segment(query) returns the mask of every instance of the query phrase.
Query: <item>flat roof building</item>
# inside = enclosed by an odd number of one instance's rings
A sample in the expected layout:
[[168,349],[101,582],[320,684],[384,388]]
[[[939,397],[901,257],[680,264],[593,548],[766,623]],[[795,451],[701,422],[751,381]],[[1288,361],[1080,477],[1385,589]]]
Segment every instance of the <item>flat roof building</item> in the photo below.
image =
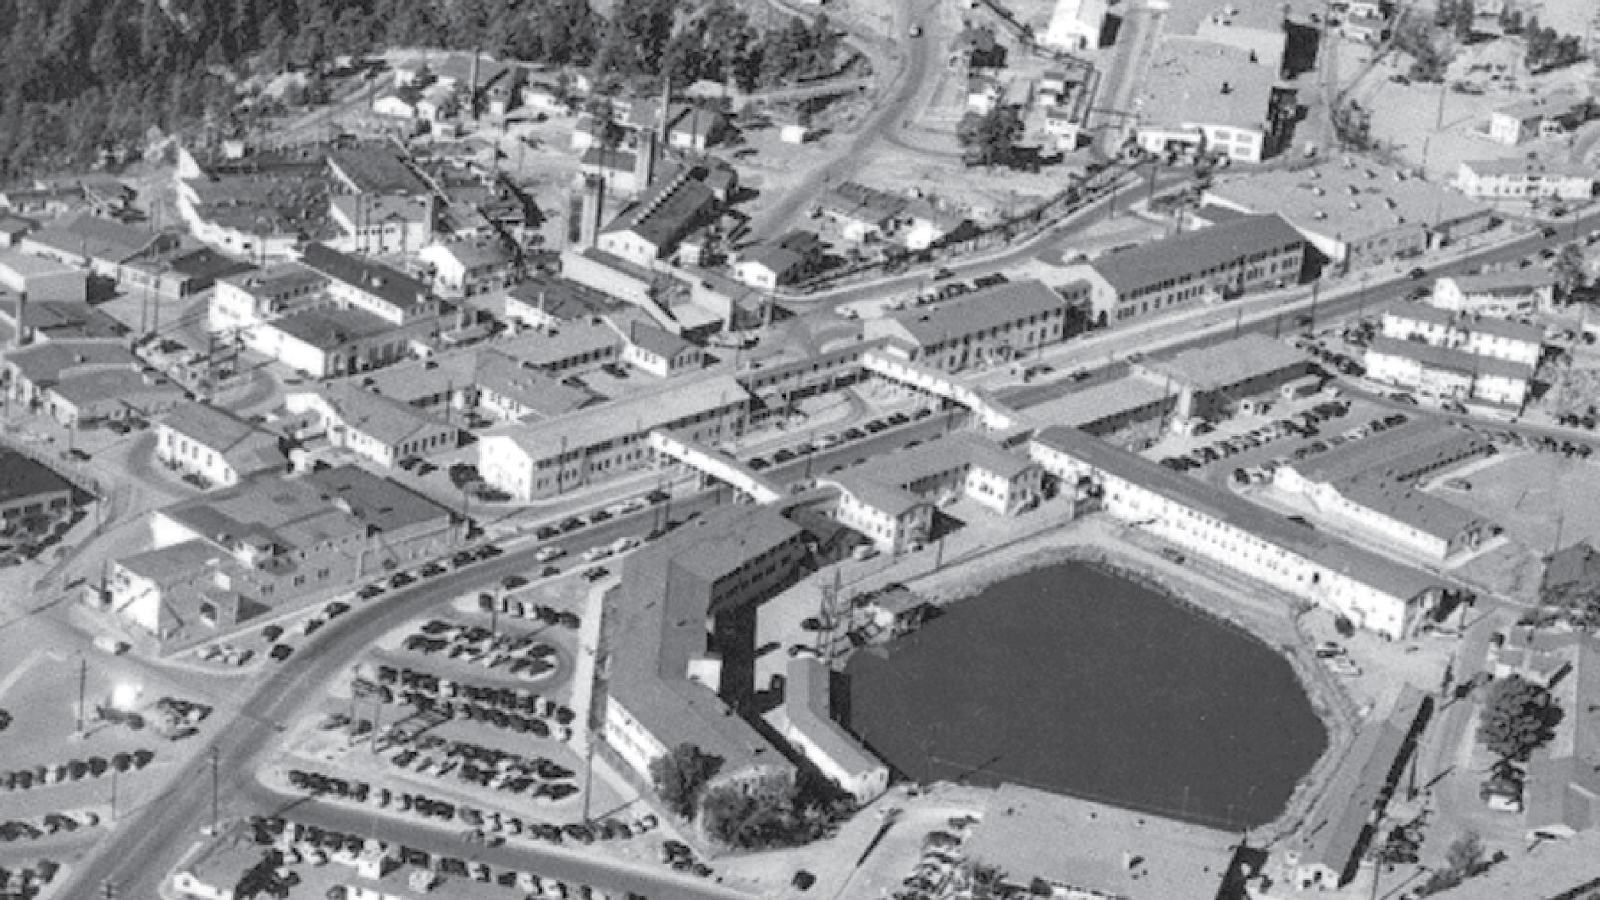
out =
[[1278,60],[1262,58],[1255,50],[1195,37],[1171,36],[1163,38],[1148,69],[1144,86],[1133,101],[1137,116],[1135,136],[1141,148],[1159,154],[1204,148],[1242,162],[1260,162],[1280,150],[1294,111],[1294,89],[1279,86]]
[[1055,290],[1034,279],[1004,284],[971,293],[953,301],[899,312],[863,323],[867,340],[883,340],[886,351],[943,372],[953,372],[979,365],[1009,361],[1039,347],[1065,340],[1071,298],[1087,300],[1087,286],[1077,282]]

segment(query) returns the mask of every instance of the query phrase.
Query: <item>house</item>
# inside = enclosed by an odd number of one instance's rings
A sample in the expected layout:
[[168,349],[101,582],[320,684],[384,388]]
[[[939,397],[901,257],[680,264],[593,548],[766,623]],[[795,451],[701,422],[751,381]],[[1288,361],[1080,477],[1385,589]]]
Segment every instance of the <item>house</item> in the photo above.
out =
[[659,378],[665,378],[699,369],[704,365],[704,352],[702,348],[676,335],[649,324],[633,321],[622,333],[625,341],[622,352],[622,361],[631,366]]
[[1293,885],[1301,890],[1339,891],[1353,879],[1365,853],[1378,837],[1376,828],[1411,756],[1417,752],[1417,741],[1433,710],[1432,698],[1409,684],[1403,686],[1386,717],[1359,731],[1344,761],[1333,775],[1333,781],[1314,806],[1310,822],[1301,828],[1284,856],[1293,873]]
[[1541,268],[1518,268],[1489,273],[1445,276],[1436,280],[1428,300],[1431,305],[1443,310],[1475,316],[1505,318],[1550,309],[1553,303],[1556,278],[1552,272]]
[[997,80],[987,75],[975,75],[967,78],[966,97],[966,109],[968,113],[984,116],[990,113],[1000,104],[1004,95],[1004,90]]
[[433,288],[440,295],[453,298],[468,297],[493,291],[511,284],[515,280],[518,267],[516,255],[497,239],[485,238],[433,243],[422,250],[418,257],[434,269]]
[[1261,162],[1282,148],[1295,113],[1295,91],[1279,86],[1278,71],[1260,61],[1254,51],[1198,38],[1170,36],[1163,39],[1151,63],[1145,84],[1133,101],[1138,114],[1135,136],[1140,146],[1152,154],[1189,153],[1204,149],[1240,162]]
[[1468,197],[1487,200],[1536,200],[1540,199],[1587,200],[1595,195],[1597,180],[1596,169],[1582,164],[1546,160],[1535,157],[1514,157],[1505,159],[1471,160],[1460,162],[1454,186]]
[[1390,34],[1389,19],[1381,14],[1372,14],[1350,11],[1340,20],[1339,32],[1345,39],[1367,44],[1376,45],[1387,39]]
[[723,139],[730,129],[727,118],[720,110],[701,104],[696,104],[680,110],[668,126],[668,144],[673,148],[703,153]]
[[809,762],[863,806],[880,796],[888,789],[889,768],[868,750],[837,721],[832,710],[832,672],[822,661],[807,656],[791,659],[786,668],[783,704],[774,715],[776,731],[793,746],[799,749]]
[[540,112],[566,113],[567,109],[564,93],[558,85],[546,81],[530,80],[521,87],[521,100],[523,107]]
[[73,484],[45,465],[27,456],[8,449],[0,449],[0,518],[7,526],[21,518],[65,510],[71,505],[75,491]]
[[277,437],[237,418],[230,413],[204,403],[186,402],[177,405],[156,423],[156,458],[166,465],[196,479],[204,486],[229,487],[259,473],[285,470],[287,461]]
[[815,233],[803,231],[792,231],[772,243],[742,255],[733,270],[735,279],[752,287],[769,290],[798,281],[814,270],[823,253],[823,245]]
[[397,88],[383,88],[375,94],[372,103],[372,111],[378,115],[407,119],[414,119],[418,116],[416,102],[420,96],[419,92],[413,89]]
[[87,275],[83,269],[47,258],[29,255],[15,250],[0,249],[0,288],[25,296],[32,302],[57,300],[82,303],[87,301]]
[[358,582],[449,553],[460,533],[449,510],[404,487],[351,465],[311,471],[300,477],[253,479],[165,507],[149,515],[153,548],[113,560],[107,584],[109,607],[127,623],[159,639],[164,653],[225,635],[274,611],[289,611],[349,590]]
[[1042,493],[1042,470],[1028,458],[1007,452],[977,433],[960,432],[820,478],[818,483],[835,485],[841,494],[834,518],[864,535],[886,552],[897,553],[917,547],[932,537],[933,507],[961,497],[971,500],[999,515],[1015,515],[1035,505]]
[[974,292],[947,303],[897,312],[862,323],[865,338],[884,341],[884,351],[942,372],[954,372],[973,367],[1001,364],[1067,338],[1067,319],[1075,304],[1088,303],[1089,285],[1077,281],[1054,290],[1035,280],[1006,283]]
[[1042,41],[1043,45],[1049,48],[1070,52],[1075,52],[1099,47],[1107,8],[1107,0],[1057,0]]
[[307,425],[300,437],[325,436],[334,447],[342,447],[384,468],[392,468],[406,460],[431,456],[454,448],[458,442],[458,430],[421,409],[389,398],[346,382],[326,386],[315,392],[292,393],[285,397],[285,406],[290,413],[307,417]]
[[1567,133],[1589,119],[1595,110],[1592,98],[1570,90],[1563,90],[1544,97],[1536,97],[1492,110],[1487,126],[1488,139],[1507,146],[1515,146],[1530,140]]
[[1306,255],[1306,239],[1281,216],[1271,214],[1245,217],[1099,256],[1090,262],[1067,267],[1072,276],[1086,281],[1094,318],[1105,324],[1116,325],[1182,306],[1231,299],[1252,292],[1296,284],[1301,279]]
[[752,685],[733,682],[712,639],[714,620],[778,592],[797,577],[806,555],[804,532],[777,512],[768,508],[735,506],[716,509],[695,518],[628,557],[618,584],[607,591],[605,604],[613,651],[603,712],[604,743],[646,784],[652,783],[650,764],[685,742],[722,761],[711,784],[763,784],[784,789],[794,778],[793,764],[724,699],[747,695]]
[[1303,497],[1317,514],[1338,520],[1352,530],[1388,548],[1403,549],[1441,564],[1478,548],[1501,531],[1491,521],[1422,489],[1425,482],[1442,476],[1448,469],[1495,452],[1493,444],[1478,434],[1443,423],[1412,422],[1341,446],[1306,460],[1293,462],[1277,471],[1273,488]]
[[1352,158],[1342,163],[1327,163],[1299,170],[1281,169],[1217,180],[1203,194],[1203,203],[1247,214],[1277,213],[1299,231],[1322,259],[1344,271],[1389,264],[1484,231],[1493,222],[1490,208],[1457,192],[1410,176],[1398,169]]
[[418,196],[394,195],[346,194],[333,196],[329,202],[329,220],[341,233],[336,249],[359,254],[376,255],[413,253],[432,242],[436,199],[430,194]]
[[1296,597],[1327,608],[1356,625],[1392,640],[1405,639],[1438,600],[1444,588],[1435,576],[1306,528],[1229,492],[1168,469],[1076,429],[1054,425],[1035,434],[1028,452],[1086,512],[1097,506],[1119,521],[1138,522],[1143,532]]
[[958,212],[946,209],[924,199],[913,199],[906,204],[902,211],[897,238],[909,251],[923,251],[970,228],[970,220]]
[[338,252],[324,244],[314,242],[305,246],[298,260],[306,267],[326,277],[328,295],[343,306],[358,308],[397,326],[439,315],[440,303],[425,284],[397,270],[373,261]]
[[744,433],[751,396],[731,375],[709,374],[704,377],[670,380],[660,389],[602,405],[590,406],[540,421],[509,424],[484,432],[478,442],[478,469],[487,484],[523,501],[555,496],[579,486],[614,477],[650,464],[654,455],[647,442],[651,431],[677,432],[692,442],[715,444]]

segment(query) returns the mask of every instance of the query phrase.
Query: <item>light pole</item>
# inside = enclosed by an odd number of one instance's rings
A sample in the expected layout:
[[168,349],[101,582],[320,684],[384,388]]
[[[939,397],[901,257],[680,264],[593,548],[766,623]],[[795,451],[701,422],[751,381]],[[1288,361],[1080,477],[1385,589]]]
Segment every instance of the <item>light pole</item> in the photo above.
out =
[[118,817],[117,807],[119,770],[115,766],[111,766],[110,814],[112,822],[116,822]]
[[214,744],[208,751],[211,774],[211,827],[210,834],[214,836],[220,832],[219,804],[219,776],[218,772],[220,751]]

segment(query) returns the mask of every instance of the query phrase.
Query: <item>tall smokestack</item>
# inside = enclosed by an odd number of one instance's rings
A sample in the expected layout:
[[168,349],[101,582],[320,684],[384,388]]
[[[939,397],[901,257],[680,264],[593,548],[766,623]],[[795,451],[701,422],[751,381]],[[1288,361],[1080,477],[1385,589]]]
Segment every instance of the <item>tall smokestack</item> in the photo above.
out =
[[28,345],[31,337],[27,323],[28,297],[28,291],[23,291],[18,294],[16,313],[16,326],[13,341],[13,349],[20,349]]
[[671,110],[672,88],[670,73],[664,75],[661,107],[657,138],[661,146],[665,147],[670,145],[669,132]]
[[605,181],[603,177],[589,177],[584,186],[583,199],[578,234],[578,241],[581,248],[595,247],[602,223],[605,195]]
[[635,193],[644,193],[654,179],[658,158],[659,150],[655,133],[647,130],[640,131],[634,175]]
[[478,48],[474,48],[470,68],[470,80],[468,98],[471,117],[475,124],[478,120],[478,86],[480,53]]

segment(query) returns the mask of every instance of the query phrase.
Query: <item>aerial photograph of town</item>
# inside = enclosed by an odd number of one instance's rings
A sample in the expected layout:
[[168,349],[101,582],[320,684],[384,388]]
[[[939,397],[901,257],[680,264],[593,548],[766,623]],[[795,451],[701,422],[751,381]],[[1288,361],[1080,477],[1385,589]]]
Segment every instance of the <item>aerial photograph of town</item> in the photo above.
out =
[[1600,900],[1600,433],[1600,1],[1540,0],[0,0],[0,900]]

